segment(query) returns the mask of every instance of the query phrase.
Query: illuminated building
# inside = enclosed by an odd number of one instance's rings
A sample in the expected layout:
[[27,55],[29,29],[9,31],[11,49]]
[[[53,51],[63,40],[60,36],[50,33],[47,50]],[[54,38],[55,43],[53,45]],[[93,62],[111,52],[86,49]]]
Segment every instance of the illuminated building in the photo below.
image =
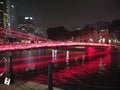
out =
[[42,28],[37,26],[35,26],[34,22],[34,18],[29,16],[25,16],[27,17],[19,17],[18,24],[18,29],[21,33],[22,32],[30,34],[40,36],[44,36],[41,34],[43,34],[42,32]]
[[8,19],[6,7],[6,0],[1,0],[0,3],[0,27],[7,27],[8,21]]
[[15,9],[15,0],[1,0],[0,3],[0,27],[2,27],[10,29],[16,30],[16,22]]

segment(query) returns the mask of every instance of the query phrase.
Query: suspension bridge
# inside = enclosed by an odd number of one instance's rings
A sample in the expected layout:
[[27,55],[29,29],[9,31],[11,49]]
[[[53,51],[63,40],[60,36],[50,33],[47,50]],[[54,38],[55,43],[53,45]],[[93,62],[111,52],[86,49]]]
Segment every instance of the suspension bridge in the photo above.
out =
[[[37,41],[39,42],[29,43],[15,43],[1,44],[0,47],[0,52],[8,52],[24,50],[39,49],[45,49],[47,48],[52,49],[52,55],[53,59],[57,59],[57,52],[56,50],[60,48],[60,49],[63,48],[67,48],[68,50],[66,52],[66,59],[67,61],[65,62],[68,62],[70,56],[69,55],[69,49],[72,48],[84,48],[84,50],[86,50],[91,56],[91,53],[96,53],[98,49],[102,50],[104,49],[106,51],[110,51],[112,47],[114,47],[117,45],[110,43],[109,42],[108,32],[106,32],[98,34],[94,33],[91,35],[85,36],[81,38],[81,37],[76,38],[72,41],[63,41],[65,42],[59,41],[49,41],[45,38],[40,37],[24,33],[15,31],[13,30],[9,30],[4,28],[0,28],[0,35],[3,36],[11,37],[15,37],[19,39],[23,39],[33,41]],[[4,70],[1,68],[2,73],[0,73],[0,78],[6,71],[6,73],[11,75],[12,74],[12,70],[11,66],[12,68],[11,61],[12,63],[11,57],[9,58],[2,58],[4,59],[0,60],[0,64],[2,62],[6,62],[4,63],[6,68]],[[103,38],[104,36],[104,40]]]

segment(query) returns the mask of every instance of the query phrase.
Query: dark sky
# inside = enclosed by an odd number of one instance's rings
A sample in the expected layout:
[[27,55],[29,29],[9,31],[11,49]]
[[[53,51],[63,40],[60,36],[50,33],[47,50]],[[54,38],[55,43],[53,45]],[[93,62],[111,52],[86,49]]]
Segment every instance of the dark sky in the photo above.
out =
[[45,30],[50,27],[61,26],[66,26],[64,27],[71,31],[74,25],[83,26],[89,23],[93,23],[99,20],[101,20],[110,21],[115,19],[120,18],[120,0],[16,0],[17,2],[17,16],[31,16],[34,18],[35,24],[42,26],[44,30]]

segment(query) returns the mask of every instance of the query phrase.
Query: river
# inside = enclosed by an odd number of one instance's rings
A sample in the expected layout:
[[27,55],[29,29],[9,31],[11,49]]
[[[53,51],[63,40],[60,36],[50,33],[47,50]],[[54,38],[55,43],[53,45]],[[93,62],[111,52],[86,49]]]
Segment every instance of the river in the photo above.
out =
[[[106,51],[92,52],[89,53],[85,51],[79,51],[61,50],[41,49],[37,49],[39,50],[32,50],[16,51],[12,52],[12,56],[13,60],[12,59],[13,67],[13,72],[16,80],[24,82],[31,81],[38,83],[47,84],[48,84],[48,63],[51,62],[52,62],[52,68],[53,74],[52,72],[53,81],[53,85],[56,87],[63,88],[61,89],[68,90],[116,90],[120,89],[120,53],[111,53],[110,51],[104,50]],[[0,56],[6,56],[6,53],[2,53],[4,54]],[[1,64],[0,68],[1,68],[5,65]],[[1,71],[2,73],[2,68]]]

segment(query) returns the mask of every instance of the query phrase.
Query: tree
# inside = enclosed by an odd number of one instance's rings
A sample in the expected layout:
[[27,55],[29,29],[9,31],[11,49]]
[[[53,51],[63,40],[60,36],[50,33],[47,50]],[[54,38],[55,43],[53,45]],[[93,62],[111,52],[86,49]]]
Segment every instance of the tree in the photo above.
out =
[[115,19],[117,20],[113,20],[110,27],[110,32],[113,33],[120,39],[120,19]]
[[82,36],[83,36],[93,33],[94,30],[96,29],[94,24],[88,24],[84,26],[82,30]]
[[55,40],[67,40],[71,39],[71,36],[69,31],[64,28],[64,26],[59,26],[61,27],[48,28],[47,31],[48,39]]
[[96,30],[101,31],[99,30],[109,29],[110,25],[110,23],[106,21],[99,21],[95,22],[95,24]]
[[111,24],[110,29],[111,32],[120,31],[120,19],[115,19],[117,20],[113,20]]
[[71,34],[71,36],[75,38],[80,36],[81,34],[81,30],[75,30],[70,32]]

